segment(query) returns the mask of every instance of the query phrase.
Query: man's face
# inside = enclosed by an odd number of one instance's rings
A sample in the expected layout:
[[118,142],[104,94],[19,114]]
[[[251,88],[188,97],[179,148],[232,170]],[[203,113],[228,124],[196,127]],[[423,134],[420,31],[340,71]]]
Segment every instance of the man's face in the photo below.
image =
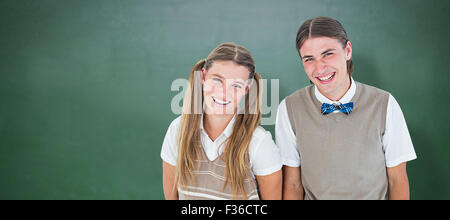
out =
[[336,101],[343,97],[350,86],[350,80],[347,71],[347,66],[346,62],[351,59],[352,48],[350,42],[348,41],[345,47],[336,39],[328,37],[314,37],[306,40],[299,50],[305,71],[309,78],[317,87],[322,94],[331,100]]

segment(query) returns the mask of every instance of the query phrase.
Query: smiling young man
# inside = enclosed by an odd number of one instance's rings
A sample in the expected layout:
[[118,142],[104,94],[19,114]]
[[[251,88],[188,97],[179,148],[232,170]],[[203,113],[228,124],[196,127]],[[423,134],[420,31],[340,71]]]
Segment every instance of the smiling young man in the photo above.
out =
[[305,22],[300,28],[297,34],[296,45],[306,73],[312,85],[296,91],[281,102],[278,109],[275,130],[277,144],[280,148],[283,164],[283,199],[409,199],[409,185],[406,169],[406,162],[415,159],[416,156],[403,114],[399,105],[390,93],[353,80],[352,46],[342,25],[336,20],[326,17],[316,17]]

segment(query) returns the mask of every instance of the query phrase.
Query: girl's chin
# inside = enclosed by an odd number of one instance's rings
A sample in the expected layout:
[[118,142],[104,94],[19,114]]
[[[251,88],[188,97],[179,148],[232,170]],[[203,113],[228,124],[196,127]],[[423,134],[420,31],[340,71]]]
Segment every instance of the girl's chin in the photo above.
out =
[[209,110],[211,111],[207,111],[204,113],[211,115],[233,115],[235,112],[232,110]]
[[235,113],[235,109],[234,108],[230,108],[231,106],[226,108],[216,107],[208,107],[205,109],[205,113],[207,114],[214,115],[233,115]]

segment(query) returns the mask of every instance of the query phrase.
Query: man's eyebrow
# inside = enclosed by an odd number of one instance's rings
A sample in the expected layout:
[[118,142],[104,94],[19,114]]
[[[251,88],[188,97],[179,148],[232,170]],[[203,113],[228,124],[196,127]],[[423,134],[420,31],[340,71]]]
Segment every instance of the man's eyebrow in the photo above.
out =
[[[334,49],[329,49],[325,50],[325,51],[320,54],[323,55],[327,53],[336,50]],[[313,58],[313,56],[311,55],[306,55],[302,57],[302,59],[309,58]]]
[[323,55],[336,49],[328,49],[326,50],[325,51],[320,54]]

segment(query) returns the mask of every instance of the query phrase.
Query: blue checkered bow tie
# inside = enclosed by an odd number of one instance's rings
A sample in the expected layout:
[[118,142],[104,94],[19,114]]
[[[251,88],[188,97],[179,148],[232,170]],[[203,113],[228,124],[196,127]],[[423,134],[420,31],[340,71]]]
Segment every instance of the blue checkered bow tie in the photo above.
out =
[[323,103],[322,108],[321,106],[321,111],[323,115],[326,115],[335,111],[338,110],[347,115],[350,114],[353,108],[353,102],[348,102],[350,103],[343,104],[337,105],[339,104],[331,104]]

